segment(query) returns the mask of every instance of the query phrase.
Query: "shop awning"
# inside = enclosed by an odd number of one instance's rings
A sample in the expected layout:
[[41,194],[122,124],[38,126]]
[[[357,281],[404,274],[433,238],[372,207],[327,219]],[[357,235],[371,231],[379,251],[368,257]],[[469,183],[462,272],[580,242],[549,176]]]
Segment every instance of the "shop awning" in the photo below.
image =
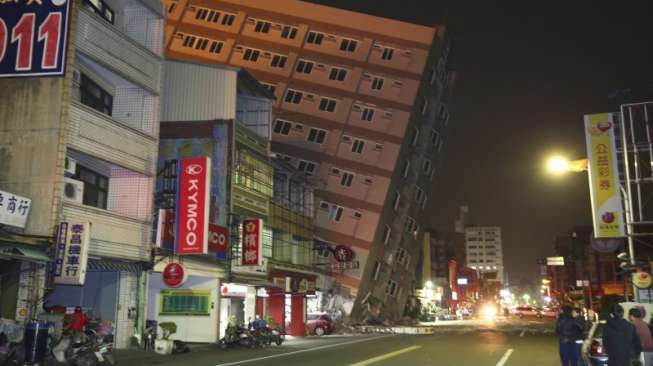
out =
[[87,269],[88,271],[101,272],[111,272],[115,271],[132,272],[137,272],[141,271],[143,267],[142,262],[125,261],[106,259],[88,259]]
[[6,241],[0,240],[0,258],[16,259],[18,260],[39,263],[46,263],[52,260],[46,252],[46,247],[35,246],[27,244],[22,244],[10,241]]

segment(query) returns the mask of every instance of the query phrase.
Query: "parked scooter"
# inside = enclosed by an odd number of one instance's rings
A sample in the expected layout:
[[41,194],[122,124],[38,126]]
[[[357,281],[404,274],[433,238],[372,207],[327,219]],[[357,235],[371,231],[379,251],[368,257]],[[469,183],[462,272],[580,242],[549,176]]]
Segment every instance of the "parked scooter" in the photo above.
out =
[[258,342],[252,334],[247,328],[233,324],[230,322],[225,331],[225,335],[219,342],[219,346],[224,349],[235,346],[239,346],[254,347],[258,345]]

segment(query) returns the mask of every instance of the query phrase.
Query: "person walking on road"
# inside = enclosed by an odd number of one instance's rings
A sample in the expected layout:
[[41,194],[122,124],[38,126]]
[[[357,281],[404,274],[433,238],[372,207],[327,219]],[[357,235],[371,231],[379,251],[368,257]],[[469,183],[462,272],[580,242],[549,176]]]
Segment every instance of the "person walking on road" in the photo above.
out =
[[612,313],[612,317],[607,322],[603,330],[602,341],[603,339],[603,346],[608,355],[608,366],[633,366],[633,361],[637,361],[642,348],[638,334],[634,325],[624,319],[624,310],[621,305],[615,304]]
[[583,333],[582,328],[578,321],[572,316],[572,309],[569,305],[562,308],[562,313],[559,318],[556,325],[556,332],[559,337],[559,353],[562,366],[578,366],[579,353],[577,352],[576,339],[582,339]]
[[645,313],[644,308],[632,308],[629,312],[629,319],[635,327],[640,340],[643,358],[644,366],[653,366],[653,337],[650,330],[649,326],[643,320]]

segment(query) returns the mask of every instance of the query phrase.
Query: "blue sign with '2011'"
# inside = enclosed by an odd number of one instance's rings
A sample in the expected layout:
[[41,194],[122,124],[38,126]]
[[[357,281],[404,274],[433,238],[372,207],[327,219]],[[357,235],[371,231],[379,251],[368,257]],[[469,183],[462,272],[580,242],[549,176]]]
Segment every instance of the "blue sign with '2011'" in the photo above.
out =
[[65,72],[65,65],[70,12],[72,0],[0,0],[0,77],[62,76]]

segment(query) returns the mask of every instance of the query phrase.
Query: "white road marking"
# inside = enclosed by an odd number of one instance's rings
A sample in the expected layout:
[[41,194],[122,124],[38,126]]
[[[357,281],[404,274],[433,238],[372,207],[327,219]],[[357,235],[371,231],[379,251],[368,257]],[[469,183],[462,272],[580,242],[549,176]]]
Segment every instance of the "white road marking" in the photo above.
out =
[[239,365],[258,361],[262,360],[271,359],[297,354],[309,352],[318,350],[332,348],[337,347],[343,345],[348,345],[389,337],[395,336],[393,334],[381,336],[368,338],[353,341],[349,341],[332,344],[294,351],[255,358],[244,360],[226,363],[218,364],[215,366],[226,366]]
[[513,352],[513,349],[508,349],[504,354],[502,358],[500,359],[496,365],[497,366],[504,366],[510,356]]
[[417,349],[421,348],[421,346],[414,345],[416,346],[411,346],[403,349],[388,353],[375,357],[359,362],[349,365],[350,366],[365,366],[387,359],[397,356],[404,353],[413,351]]
[[522,330],[521,334],[520,332],[520,337],[523,337],[525,334],[526,330]]

